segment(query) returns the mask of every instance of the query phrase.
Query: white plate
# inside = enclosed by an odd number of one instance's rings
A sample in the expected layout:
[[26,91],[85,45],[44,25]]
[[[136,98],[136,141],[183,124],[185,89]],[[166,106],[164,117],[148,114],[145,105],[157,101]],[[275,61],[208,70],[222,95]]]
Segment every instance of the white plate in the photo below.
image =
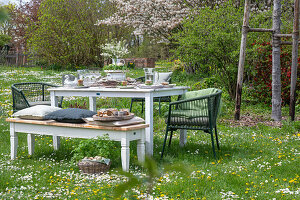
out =
[[89,88],[89,86],[76,86],[73,88],[78,89],[85,88]]
[[123,89],[134,89],[136,87],[132,86],[118,86],[118,88]]
[[164,88],[171,88],[177,85],[175,84],[170,84],[168,85],[163,85]]
[[149,85],[141,84],[136,86],[142,89],[154,89],[163,88],[163,85]]

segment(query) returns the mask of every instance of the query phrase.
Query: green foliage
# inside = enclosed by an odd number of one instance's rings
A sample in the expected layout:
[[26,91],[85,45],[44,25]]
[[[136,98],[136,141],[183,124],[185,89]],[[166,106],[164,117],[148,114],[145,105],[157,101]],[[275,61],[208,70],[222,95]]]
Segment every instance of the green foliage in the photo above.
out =
[[117,186],[114,193],[115,198],[117,198],[123,195],[126,190],[132,189],[137,186],[142,186],[146,187],[147,194],[149,194],[149,195],[153,192],[153,188],[157,179],[158,179],[163,176],[164,173],[172,172],[172,173],[176,172],[181,174],[178,175],[183,175],[187,176],[191,174],[192,170],[192,168],[181,163],[178,163],[170,165],[166,165],[159,167],[156,161],[152,158],[146,155],[145,160],[145,161],[142,165],[144,171],[145,171],[146,175],[145,177],[141,176],[135,176],[134,174],[127,172],[122,172],[119,174],[124,175],[128,178],[128,181]]
[[78,146],[72,151],[74,154],[72,158],[72,160],[77,161],[84,158],[85,157],[91,157],[100,156],[106,158],[112,159],[114,156],[114,151],[111,151],[115,148],[115,144],[113,141],[109,140],[109,136],[102,136],[104,137],[99,137],[95,139],[85,139],[81,140]]
[[169,49],[167,45],[156,40],[152,37],[149,37],[147,34],[143,35],[143,39],[141,43],[141,38],[138,37],[132,38],[131,37],[131,41],[135,44],[132,45],[130,49],[131,53],[130,52],[129,57],[146,58],[166,59],[170,58],[169,57]]
[[174,62],[167,60],[159,60],[155,62],[155,65],[156,71],[160,72],[164,72],[175,71],[174,68]]
[[243,12],[240,8],[236,8],[229,3],[227,3],[219,7],[213,9],[209,7],[202,8],[197,16],[190,16],[183,24],[183,30],[173,35],[173,39],[176,47],[172,50],[178,58],[186,64],[185,67],[186,71],[195,72],[195,71],[210,72],[218,74],[218,78],[225,87],[232,98],[235,98],[235,90],[237,70],[239,55],[239,49]]
[[7,10],[2,6],[0,6],[0,23],[2,23],[9,18]]
[[46,67],[46,69],[59,71],[60,70],[64,68],[61,64],[53,63],[54,64],[50,64],[50,65]]
[[128,66],[124,65],[110,64],[103,67],[104,70],[125,70],[128,68],[126,67]]
[[176,60],[174,60],[173,63],[172,71],[182,71],[182,73],[185,69],[184,63],[180,60],[178,59]]
[[[40,56],[50,64],[55,64],[63,66],[71,65],[73,67],[81,65],[96,65],[100,66],[102,61],[100,45],[104,43],[108,36],[108,31],[115,32],[114,28],[109,29],[103,25],[101,26],[95,26],[97,20],[102,19],[111,13],[112,6],[108,1],[88,0],[46,0],[41,3],[39,11],[39,23],[33,24],[31,25],[29,33],[33,34],[28,35],[30,48],[33,54]],[[119,33],[126,34],[125,29],[119,28]],[[119,35],[117,32],[115,36]]]
[[0,34],[0,47],[1,49],[4,45],[8,44],[11,39],[12,38],[8,35],[4,34]]

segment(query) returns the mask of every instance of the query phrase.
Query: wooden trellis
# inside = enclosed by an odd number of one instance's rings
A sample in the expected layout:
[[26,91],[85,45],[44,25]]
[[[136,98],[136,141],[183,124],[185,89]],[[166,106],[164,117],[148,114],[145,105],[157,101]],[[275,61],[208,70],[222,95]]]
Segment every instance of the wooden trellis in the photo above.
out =
[[[296,88],[297,77],[298,57],[299,35],[299,0],[295,0],[294,5],[294,17],[293,34],[281,34],[280,30],[281,14],[281,0],[273,0],[273,29],[253,28],[249,28],[250,5],[249,0],[245,0],[244,14],[242,31],[242,35],[239,61],[236,94],[235,115],[235,119],[238,120],[240,119],[240,114],[241,100],[243,79],[244,67],[246,52],[246,48],[247,36],[248,32],[271,32],[272,34],[272,98],[272,118],[276,121],[281,121],[281,80],[280,57],[280,45],[293,45],[292,55],[291,78],[290,101],[290,113],[291,121],[295,119]],[[293,37],[293,42],[280,41],[284,37]]]

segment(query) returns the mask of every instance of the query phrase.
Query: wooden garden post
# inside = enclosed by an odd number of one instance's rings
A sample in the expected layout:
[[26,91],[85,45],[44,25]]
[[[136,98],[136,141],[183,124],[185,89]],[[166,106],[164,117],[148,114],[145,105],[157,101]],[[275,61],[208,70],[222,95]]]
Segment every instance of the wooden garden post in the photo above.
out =
[[249,0],[245,0],[244,10],[244,14],[242,32],[242,36],[240,48],[240,52],[238,70],[237,84],[236,91],[236,95],[235,114],[235,120],[239,120],[240,118],[241,97],[242,93],[243,78],[244,70],[245,57],[246,53],[246,48],[247,36],[249,29],[249,21],[250,9]]
[[18,66],[18,64],[19,60],[18,62],[19,56],[19,50],[17,46],[16,51],[16,66]]
[[273,42],[272,47],[273,45],[272,58],[273,56],[272,63],[272,113],[271,118],[275,120],[276,121],[281,121],[281,90],[281,73],[280,62],[280,58],[281,48],[280,50],[281,42],[281,38],[276,34],[280,34],[281,12],[281,0],[274,0],[273,17],[273,32],[274,30],[273,38]]
[[[246,41],[248,32],[272,32],[272,99],[272,113],[271,118],[277,121],[281,121],[282,116],[281,109],[281,105],[282,101],[281,96],[281,70],[280,61],[281,49],[281,45],[293,45],[293,52],[291,72],[291,79],[290,102],[290,112],[291,120],[294,120],[295,116],[296,90],[297,77],[298,59],[299,33],[299,0],[295,0],[294,19],[293,34],[281,34],[280,26],[281,22],[281,0],[274,0],[273,13],[273,29],[253,28],[249,28],[249,0],[245,0],[245,6],[243,23],[242,36],[239,61],[236,94],[235,117],[236,121],[240,119],[240,113],[241,99],[243,79],[243,75],[245,59],[246,47]],[[281,37],[293,37],[293,43],[288,41],[281,41]],[[271,3],[271,0],[266,3]]]
[[294,16],[293,35],[293,39],[292,58],[291,75],[291,79],[290,98],[290,108],[289,113],[292,121],[296,120],[295,119],[295,113],[296,93],[296,88],[297,78],[298,58],[298,51],[299,41],[298,43],[299,37],[299,0],[295,0],[294,9]]

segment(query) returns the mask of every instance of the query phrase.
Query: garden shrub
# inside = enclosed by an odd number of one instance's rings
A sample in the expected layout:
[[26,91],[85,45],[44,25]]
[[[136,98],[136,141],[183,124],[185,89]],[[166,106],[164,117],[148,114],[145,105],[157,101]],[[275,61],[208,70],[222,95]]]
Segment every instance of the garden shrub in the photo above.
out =
[[243,10],[235,7],[229,2],[214,8],[208,7],[202,8],[197,14],[186,19],[183,24],[183,30],[173,35],[174,46],[173,51],[176,57],[185,63],[185,71],[205,73],[209,75],[213,75],[215,74],[222,84],[223,87],[227,90],[233,100],[235,98],[235,94],[237,71],[239,56],[239,50],[242,22],[243,14]]
[[12,38],[8,35],[4,34],[0,34],[0,48],[1,50],[3,46],[7,44],[8,44],[11,39]]
[[84,65],[88,66],[95,65],[100,66],[104,59],[100,56],[102,49],[98,46],[105,43],[105,39],[109,39],[111,34],[113,37],[120,38],[128,33],[127,28],[117,27],[119,28],[111,27],[109,28],[103,25],[97,26],[95,25],[97,21],[109,15],[113,10],[113,5],[106,1],[90,0],[43,0],[39,9],[38,23],[32,23],[29,28],[27,35],[28,39],[28,45],[32,54],[46,61],[50,64],[55,64],[63,66],[71,65],[74,69],[75,66]]
[[168,45],[164,43],[159,42],[158,40],[152,37],[147,34],[144,34],[143,37],[139,37],[135,36],[130,38],[130,44],[129,42],[130,52],[131,52],[128,56],[128,57],[145,58],[155,58],[158,60],[163,59],[161,60],[168,59],[169,55],[169,52]]
[[[255,67],[255,71],[253,79],[253,85],[254,89],[252,93],[252,96],[259,101],[271,105],[272,89],[272,46],[268,41],[263,43],[252,43],[252,45],[257,51],[259,55],[256,62]],[[282,91],[281,95],[282,99],[282,105],[289,104],[290,98],[290,84],[291,74],[292,56],[291,47],[285,47],[285,46],[281,48],[281,77]],[[297,88],[300,88],[300,74],[298,74]],[[300,68],[298,64],[298,71],[300,71]],[[300,63],[300,57],[297,62]]]

